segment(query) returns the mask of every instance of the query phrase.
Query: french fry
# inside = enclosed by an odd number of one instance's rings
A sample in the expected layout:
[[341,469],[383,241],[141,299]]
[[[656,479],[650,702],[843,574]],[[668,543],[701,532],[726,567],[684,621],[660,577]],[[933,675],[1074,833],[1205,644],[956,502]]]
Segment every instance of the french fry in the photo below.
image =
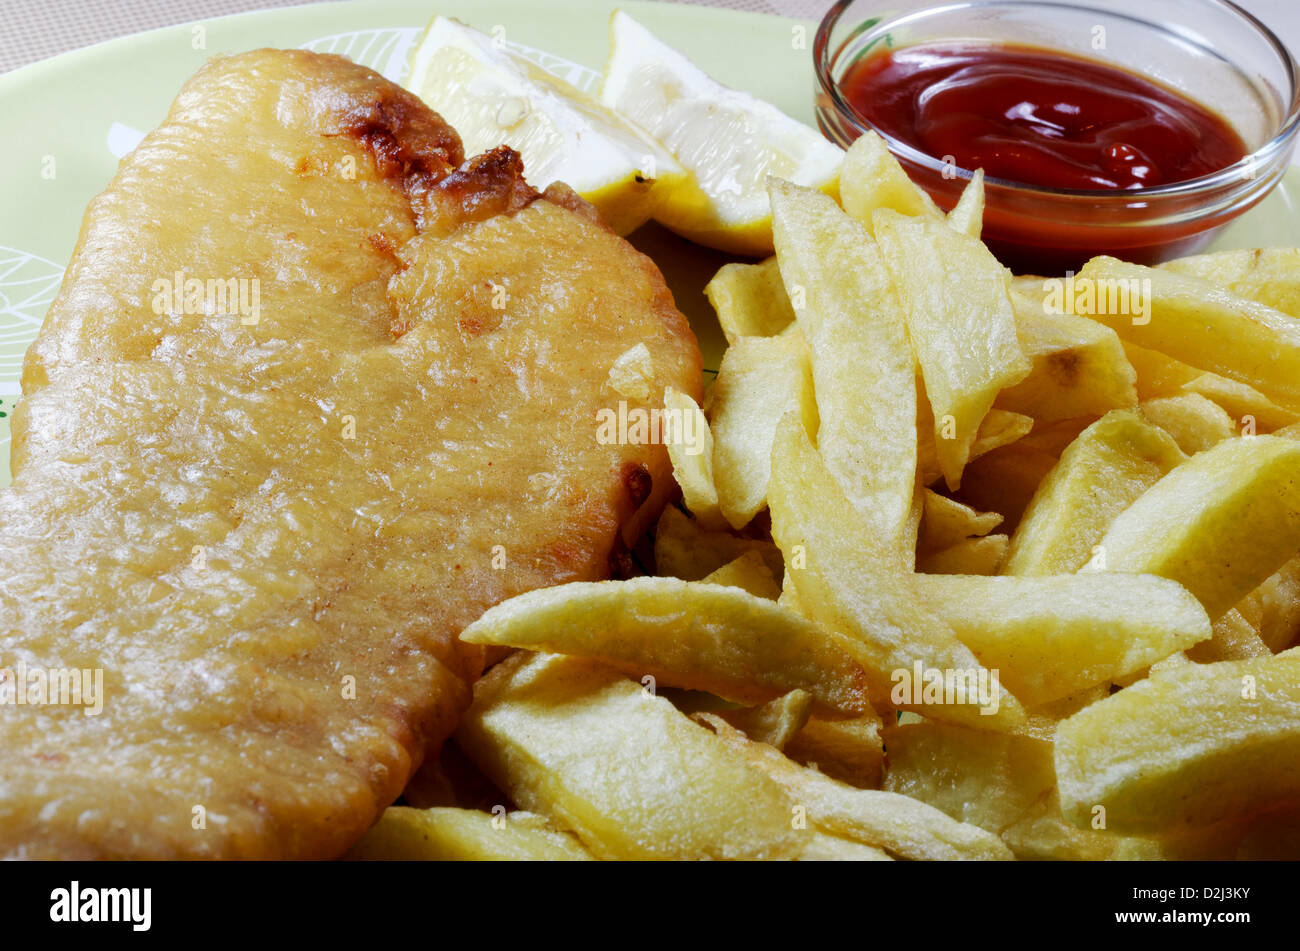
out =
[[810,431],[817,431],[818,418],[809,353],[801,334],[785,336],[741,338],[726,350],[713,389],[712,421],[714,478],[721,513],[734,528],[742,528],[765,507],[771,460],[771,444],[777,423],[787,411],[797,411]]
[[852,144],[846,153],[840,175],[840,194],[844,209],[868,231],[872,229],[872,213],[878,208],[890,208],[904,215],[923,215],[942,221],[942,213],[927,193],[914,184],[877,133],[868,130]]
[[943,550],[930,553],[919,558],[917,564],[917,571],[925,574],[946,575],[995,575],[1006,558],[1009,547],[1009,539],[1007,535],[999,534],[962,540]]
[[916,587],[924,602],[946,621],[985,667],[998,671],[1007,688],[1026,706],[1037,707],[1147,667],[1169,655],[1211,638],[1211,623],[1200,603],[1178,584],[1155,576],[1081,574],[1038,578],[986,577],[945,575],[917,576]]
[[928,721],[886,729],[885,736],[890,754],[884,789],[920,800],[959,820],[998,834],[1020,859],[1104,859],[1113,856],[1120,838],[1076,829],[1064,821],[1057,798],[1052,742],[1021,735],[988,733]]
[[[1113,328],[1124,340],[1163,353],[1190,366],[1251,385],[1283,406],[1300,407],[1300,325],[1295,318],[1202,280],[1102,256],[1087,262],[1076,281],[1075,308],[1093,312],[1088,315]],[[1081,300],[1091,289],[1092,303]]]
[[682,491],[683,502],[699,522],[706,527],[720,528],[726,525],[720,510],[713,474],[713,439],[703,412],[691,396],[669,387],[664,393],[664,407],[668,412],[680,414],[683,421],[683,432],[697,432],[701,437],[698,445],[691,445],[683,438],[673,438],[666,440],[674,477]]
[[1238,609],[1253,615],[1252,622],[1265,644],[1275,653],[1292,646],[1300,633],[1300,556],[1289,561],[1238,605]]
[[709,530],[670,504],[664,511],[655,529],[654,551],[657,573],[690,581],[700,580],[744,554],[753,551],[761,555],[775,578],[783,573],[782,556],[775,544],[768,540],[737,536],[729,532]]
[[1189,455],[1204,451],[1238,434],[1232,420],[1221,407],[1197,393],[1181,393],[1174,395],[1147,400],[1140,405],[1140,411],[1145,418],[1170,434],[1183,452]]
[[775,256],[756,264],[732,263],[723,266],[705,287],[704,293],[714,309],[729,347],[746,337],[766,337],[778,335],[795,321],[794,311],[784,287]]
[[1094,556],[1094,549],[1116,517],[1185,458],[1173,438],[1129,409],[1110,412],[1079,435],[1039,485],[1012,538],[1003,574],[1031,576],[1056,575],[1078,571]]
[[996,407],[1030,415],[1042,423],[1082,416],[1099,416],[1115,408],[1131,407],[1137,403],[1136,374],[1115,331],[1094,321],[1068,314],[1051,314],[1044,309],[1044,292],[1040,279],[1030,284],[1013,281],[1011,296],[1018,338],[1033,367],[1027,378],[997,394]]
[[518,812],[496,815],[476,810],[447,807],[416,809],[408,807],[389,807],[374,826],[353,847],[345,858],[363,861],[579,861],[593,858],[574,836],[528,820],[541,818]]
[[802,844],[791,824],[792,805],[782,788],[709,731],[692,722],[669,703],[608,668],[582,659],[518,653],[495,667],[476,685],[474,702],[462,718],[456,740],[479,767],[519,804],[574,832],[592,854],[601,859],[743,859],[796,857]]
[[625,581],[577,582],[527,592],[493,606],[461,633],[461,641],[578,656],[598,661],[639,680],[648,675],[667,686],[706,691],[739,703],[761,703],[796,689],[808,690],[822,712],[860,715],[870,710],[866,694],[867,675],[853,657],[859,650],[846,637],[824,629],[775,603],[737,588],[670,578],[639,577]]
[[[910,576],[897,573],[892,557],[870,544],[863,543],[853,509],[811,443],[796,416],[790,413],[780,424],[773,447],[773,473],[770,495],[773,534],[786,559],[801,608],[828,629],[843,632],[860,648],[854,655],[868,673],[868,689],[877,706],[890,702],[898,671],[910,672],[916,663],[929,670],[961,672],[987,683],[989,675],[943,621],[929,611],[917,596]],[[981,713],[988,705],[976,702],[926,703],[915,696],[894,704],[902,709],[917,709],[936,719],[975,723],[987,729],[1011,729],[1023,720],[1023,709],[1004,688],[993,688],[993,712]]]
[[[1035,707],[1026,710],[1026,719],[1024,725],[1015,732],[1020,734],[1050,741],[1054,740],[1056,729],[1060,722],[1082,709],[1110,695],[1110,683],[1101,683],[1073,695]],[[1147,671],[1143,671],[1141,676],[1145,676]],[[1182,657],[1182,654],[1172,655]]]
[[756,551],[752,550],[744,553],[706,576],[702,581],[712,584],[737,587],[757,597],[778,600],[781,594],[781,587],[776,581],[763,556]]
[[1300,319],[1300,248],[1275,247],[1224,251],[1201,254],[1165,262],[1161,268],[1175,273],[1199,278],[1226,289],[1235,295],[1252,300]]
[[784,745],[783,750],[792,760],[815,769],[832,778],[859,788],[879,788],[883,768],[884,754],[879,716],[872,715],[846,720],[825,720],[811,717],[800,731]]
[[938,859],[999,860],[1013,857],[996,836],[970,824],[959,822],[932,806],[900,794],[852,787],[791,761],[776,749],[752,741],[713,714],[697,714],[697,719],[714,729],[720,739],[784,789],[796,808],[805,810],[808,823],[821,831],[880,848],[902,859]]
[[1300,651],[1293,650],[1272,657],[1211,664],[1188,664],[1161,671],[1066,719],[1057,730],[1055,764],[1064,816],[1076,826],[1084,827],[1103,809],[1107,829],[1145,835],[1209,824],[1233,815],[1244,815],[1275,802],[1300,796]]
[[1225,613],[1300,551],[1300,444],[1274,436],[1229,439],[1174,468],[1114,519],[1100,543],[1101,561],[1095,565],[1101,570],[1153,574],[1178,581],[1200,600],[1213,621]]
[[781,750],[785,748],[789,741],[807,725],[812,708],[812,695],[802,690],[795,690],[759,706],[719,712],[719,716],[757,742],[762,742]]
[[915,363],[889,272],[870,237],[826,195],[773,178],[769,183],[777,257],[790,299],[806,304],[795,308],[798,325],[809,345],[820,427],[816,436],[827,467],[862,516],[874,541],[894,552],[901,566],[913,556],[904,536],[913,504],[917,459]]
[[958,202],[948,214],[947,219],[948,225],[958,231],[978,240],[981,236],[985,203],[984,176],[983,169],[977,169],[964,189]]
[[1237,434],[1267,433],[1293,424],[1300,420],[1300,415],[1275,403],[1252,386],[1225,378],[1216,374],[1206,373],[1195,377],[1183,386],[1184,391],[1201,395],[1215,402],[1231,417]]
[[1187,650],[1187,659],[1200,663],[1208,663],[1271,656],[1271,652],[1256,630],[1238,609],[1232,609],[1215,621],[1211,639],[1202,642]]
[[882,256],[891,273],[935,421],[935,442],[940,468],[949,487],[956,490],[981,423],[999,392],[1025,379],[1032,367],[1019,343],[1004,269],[980,242],[927,217],[907,218],[888,208],[873,211],[873,230]]
[[[980,423],[976,436],[969,449],[967,465],[995,450],[1018,442],[1032,431],[1035,422],[1032,417],[995,408],[989,410]],[[924,486],[931,485],[942,476],[935,432],[934,419],[927,401],[922,399],[918,408],[918,482]]]
[[802,861],[892,861],[891,857],[884,851],[862,843],[814,830],[807,836],[806,843],[798,858]]
[[927,552],[940,551],[973,537],[982,537],[987,535],[1003,521],[1002,516],[993,512],[980,513],[968,506],[928,489],[922,489],[923,514],[919,536],[919,548]]
[[1199,376],[1201,372],[1161,353],[1124,341],[1123,345],[1126,356],[1138,376],[1135,385],[1140,401],[1181,392],[1181,388]]

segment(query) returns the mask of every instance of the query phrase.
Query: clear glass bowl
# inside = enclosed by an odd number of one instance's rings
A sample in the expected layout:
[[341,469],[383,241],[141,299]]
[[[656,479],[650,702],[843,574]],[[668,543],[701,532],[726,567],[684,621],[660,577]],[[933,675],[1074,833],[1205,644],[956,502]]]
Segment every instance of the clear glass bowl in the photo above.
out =
[[[895,48],[945,41],[1012,43],[1040,47],[1099,60],[1159,82],[1214,110],[1235,128],[1251,152],[1239,162],[1213,174],[1170,185],[1127,191],[1055,189],[987,178],[984,240],[1004,263],[1019,273],[1055,274],[1078,268],[1089,256],[1104,253],[1141,263],[1153,263],[1199,251],[1222,227],[1263,199],[1287,171],[1300,127],[1300,67],[1281,41],[1254,17],[1225,0],[1084,0],[1075,3],[1038,0],[970,0],[937,5],[927,0],[839,0],[821,22],[813,47],[819,85],[815,110],[824,135],[845,147],[871,126],[848,104],[838,84],[856,61],[886,43]],[[909,175],[947,209],[954,204],[974,170],[954,168],[877,129]]]

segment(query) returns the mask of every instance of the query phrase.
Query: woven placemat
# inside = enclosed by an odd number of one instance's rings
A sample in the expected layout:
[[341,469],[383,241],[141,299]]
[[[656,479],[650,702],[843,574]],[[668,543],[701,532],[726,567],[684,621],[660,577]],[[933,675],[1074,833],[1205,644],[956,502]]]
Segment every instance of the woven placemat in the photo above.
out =
[[[8,71],[30,63],[112,38],[162,27],[244,12],[280,7],[307,5],[321,0],[4,0],[0,7],[0,72]],[[820,18],[833,0],[692,0],[704,5],[808,18]],[[430,13],[437,6],[430,0]]]

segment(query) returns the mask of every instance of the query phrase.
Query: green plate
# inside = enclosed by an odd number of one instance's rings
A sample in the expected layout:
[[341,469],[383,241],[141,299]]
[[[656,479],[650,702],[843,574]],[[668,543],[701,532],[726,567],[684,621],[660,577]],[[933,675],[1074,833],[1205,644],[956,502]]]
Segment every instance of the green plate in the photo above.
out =
[[[9,482],[9,416],[17,399],[22,358],[55,294],[77,237],[84,206],[111,180],[118,158],[161,121],[181,84],[211,55],[265,47],[303,47],[344,54],[399,81],[404,77],[407,53],[435,12],[454,16],[482,30],[502,35],[508,46],[580,86],[591,89],[607,53],[607,18],[620,6],[721,81],[768,100],[792,116],[812,124],[814,78],[811,59],[812,22],[678,4],[589,0],[436,0],[361,0],[290,8],[226,17],[130,36],[71,53],[0,76],[0,112],[7,144],[0,156],[0,486]],[[723,340],[701,289],[727,256],[687,244],[654,225],[633,235],[633,242],[656,259],[700,338],[707,366],[716,366]],[[1225,232],[1215,247],[1299,245],[1300,169],[1292,169],[1278,190]]]

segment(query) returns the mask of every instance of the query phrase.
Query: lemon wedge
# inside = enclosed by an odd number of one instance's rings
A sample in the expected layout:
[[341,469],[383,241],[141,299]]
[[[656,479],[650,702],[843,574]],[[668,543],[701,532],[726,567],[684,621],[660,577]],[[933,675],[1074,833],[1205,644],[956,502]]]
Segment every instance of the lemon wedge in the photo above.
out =
[[720,84],[625,13],[617,11],[611,19],[611,49],[601,88],[601,101],[662,143],[693,176],[675,182],[653,217],[669,228],[694,242],[734,253],[763,256],[772,254],[771,214],[765,179],[770,175],[835,194],[843,151],[823,138],[819,132],[787,116],[772,104]]
[[433,20],[412,55],[410,77],[405,85],[458,130],[468,156],[505,144],[522,154],[526,179],[539,190],[561,180],[597,208],[606,222],[619,234],[626,234],[648,221],[666,187],[687,175],[669,153],[649,136],[586,93],[511,52],[492,38],[453,19],[439,16]]

